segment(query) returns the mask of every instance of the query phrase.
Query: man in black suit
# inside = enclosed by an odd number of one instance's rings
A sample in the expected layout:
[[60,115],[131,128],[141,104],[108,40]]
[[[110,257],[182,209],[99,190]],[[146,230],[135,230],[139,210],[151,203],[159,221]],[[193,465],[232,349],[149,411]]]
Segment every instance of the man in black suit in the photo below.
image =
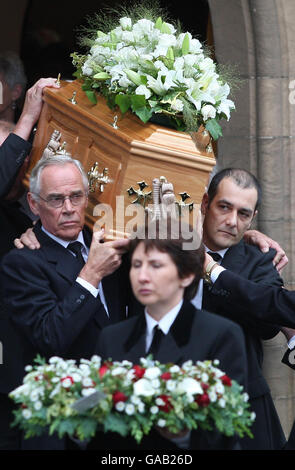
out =
[[[274,249],[264,254],[257,247],[246,244],[243,240],[243,235],[249,228],[257,212],[261,196],[261,190],[256,178],[245,170],[235,169],[225,169],[215,175],[210,184],[207,192],[203,197],[201,209],[204,216],[203,235],[203,240],[208,251],[214,252],[213,257],[219,257],[220,264],[243,277],[263,285],[282,286],[283,282],[273,264]],[[229,309],[213,294],[207,283],[201,281],[197,295],[193,301],[194,305],[228,318],[236,322],[242,327],[245,336],[248,362],[248,390],[251,406],[256,415],[256,419],[253,427],[254,439],[245,438],[242,443],[244,449],[279,449],[284,446],[285,438],[270,392],[268,385],[262,373],[263,352],[262,341],[274,337],[280,330],[279,326],[255,320],[249,315],[240,315],[234,303]]]
[[[39,161],[31,175],[28,199],[32,212],[40,217],[41,222],[33,229],[41,245],[41,250],[12,250],[3,258],[0,280],[3,298],[8,308],[21,349],[18,370],[10,370],[6,385],[10,390],[21,383],[25,365],[31,364],[38,353],[45,358],[55,355],[74,359],[89,358],[93,353],[99,331],[106,325],[124,318],[126,314],[126,276],[123,269],[118,269],[121,263],[121,256],[129,240],[100,243],[103,235],[99,232],[95,233],[91,242],[91,237],[84,228],[84,213],[87,205],[88,181],[79,162],[66,155],[57,155]],[[76,252],[72,243],[77,241],[80,245]]]
[[[39,117],[41,111],[43,91],[45,87],[60,87],[53,78],[38,80],[27,92],[22,113],[16,126],[8,127],[6,123],[1,123],[0,136],[0,208],[1,238],[0,258],[12,248],[14,238],[32,224],[30,218],[20,210],[17,202],[5,200],[8,196],[13,196],[10,192],[17,179],[21,178],[21,174],[24,169],[24,163],[28,156],[32,146],[29,140],[32,129]],[[14,383],[12,378],[21,363],[21,351],[13,340],[14,333],[8,319],[9,312],[3,305],[2,299],[0,299],[0,339],[3,352],[3,360],[0,364],[0,449],[17,449],[19,445],[19,433],[14,429],[10,429],[8,424],[12,418],[12,404],[7,395]]]

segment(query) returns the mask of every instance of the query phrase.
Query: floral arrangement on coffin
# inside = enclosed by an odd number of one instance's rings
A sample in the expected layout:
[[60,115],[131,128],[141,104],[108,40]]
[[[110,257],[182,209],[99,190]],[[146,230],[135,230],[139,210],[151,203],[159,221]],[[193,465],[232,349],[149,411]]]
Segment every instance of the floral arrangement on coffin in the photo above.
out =
[[155,18],[155,12],[148,12],[145,18],[139,18],[145,11],[138,5],[129,11],[124,11],[128,16],[119,18],[116,26],[109,31],[110,23],[105,16],[98,16],[92,22],[98,24],[95,38],[82,38],[81,42],[87,43],[91,50],[85,55],[71,54],[76,71],[74,75],[83,81],[82,88],[93,103],[97,102],[96,93],[105,97],[112,110],[117,105],[123,114],[128,110],[132,111],[145,123],[156,115],[166,116],[172,126],[181,131],[194,132],[203,124],[215,140],[223,134],[218,121],[224,118],[229,120],[231,111],[236,108],[233,101],[229,99],[230,86],[220,74],[215,63],[205,52],[201,43],[188,32],[180,32],[173,24],[163,21],[161,17]]
[[47,364],[39,356],[35,365],[26,367],[27,374],[22,385],[9,394],[19,406],[15,413],[14,425],[20,426],[25,432],[26,438],[41,434],[49,429],[49,433],[57,432],[60,438],[66,434],[83,440],[93,437],[97,430],[117,432],[123,436],[132,435],[139,444],[144,435],[149,433],[153,426],[159,426],[175,434],[184,429],[192,430],[199,427],[208,430],[216,428],[223,434],[230,436],[234,434],[252,436],[250,428],[256,415],[249,410],[248,395],[242,391],[242,387],[217,368],[218,362],[205,361],[194,364],[189,360],[180,367],[173,364],[163,365],[149,357],[141,360],[139,365],[133,365],[130,361],[114,362],[102,362],[100,357],[94,356],[89,360],[81,360],[79,365],[72,360],[64,360],[58,357],[52,357]]

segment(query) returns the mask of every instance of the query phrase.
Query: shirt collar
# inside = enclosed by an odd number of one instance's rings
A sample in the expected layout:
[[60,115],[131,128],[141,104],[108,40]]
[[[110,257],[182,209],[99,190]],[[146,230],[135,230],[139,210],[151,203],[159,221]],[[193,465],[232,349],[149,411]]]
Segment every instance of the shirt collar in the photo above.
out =
[[206,252],[210,251],[216,253],[218,253],[223,259],[225,255],[229,248],[226,248],[218,251],[212,250],[211,250],[205,245],[204,244]]
[[41,227],[42,231],[45,233],[52,239],[61,245],[65,248],[67,248],[69,244],[75,241],[79,241],[83,246],[83,248],[88,254],[88,249],[85,243],[84,238],[83,232],[81,231],[78,236],[76,240],[68,241],[62,239],[56,236],[49,232],[42,226]]
[[170,328],[178,314],[181,308],[183,303],[183,298],[177,305],[166,314],[165,314],[163,318],[158,322],[152,317],[148,314],[147,309],[146,307],[145,310],[145,315],[147,327],[147,334],[151,334],[152,330],[157,324],[164,334],[168,334]]

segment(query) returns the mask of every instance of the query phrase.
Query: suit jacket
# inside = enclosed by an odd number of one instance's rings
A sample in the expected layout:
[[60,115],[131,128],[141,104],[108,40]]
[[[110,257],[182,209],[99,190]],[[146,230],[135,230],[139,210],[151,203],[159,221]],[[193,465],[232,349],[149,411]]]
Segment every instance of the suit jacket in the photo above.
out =
[[[72,359],[89,358],[93,354],[100,330],[105,326],[125,318],[126,314],[126,276],[123,268],[118,270],[113,274],[104,278],[102,282],[105,296],[111,318],[109,318],[99,297],[95,298],[89,291],[76,282],[76,278],[79,271],[78,263],[73,255],[66,249],[46,235],[40,228],[36,227],[35,231],[42,248],[38,250],[30,250],[26,248],[19,250],[13,250],[3,258],[0,279],[0,284],[2,288],[2,295],[8,310],[13,326],[13,337],[6,338],[5,333],[0,339],[3,343],[4,361],[5,365],[5,346],[6,342],[19,343],[20,347],[15,347],[19,355],[19,365],[18,370],[10,370],[8,357],[7,375],[1,373],[0,391],[6,392],[19,385],[24,374],[24,365],[31,364],[38,353],[47,359],[54,355]],[[85,231],[84,237],[87,244],[89,237]]]
[[[232,304],[230,308],[220,301],[220,296],[216,296],[213,289],[204,289],[203,296],[203,308],[228,318],[236,322],[243,328],[246,344],[248,367],[248,391],[252,408],[256,414],[256,419],[253,427],[254,439],[244,439],[243,444],[246,449],[281,449],[285,442],[285,437],[271,396],[269,387],[262,373],[263,353],[262,341],[273,337],[281,330],[278,326],[265,322],[256,320],[250,315],[240,315],[236,303]],[[260,250],[241,241],[240,243],[230,248],[226,253],[220,265],[245,278],[263,285],[283,286],[283,282],[272,262],[274,255],[274,249],[264,255]],[[257,304],[255,308],[260,308]]]
[[224,270],[219,276],[212,288],[212,294],[216,296],[219,302],[230,309],[235,305],[237,314],[241,316],[247,315],[252,317],[254,321],[262,321],[292,328],[295,328],[295,292],[278,287],[260,285],[254,282],[248,280],[228,270]]
[[25,158],[31,150],[31,144],[15,134],[11,133],[3,143],[0,147],[0,199],[2,199],[9,191],[14,182],[15,178],[23,163]]
[[[200,361],[208,359],[220,359],[219,367],[232,378],[246,387],[246,377],[247,365],[244,338],[240,327],[233,322],[202,310],[198,310],[189,302],[184,302],[182,307],[167,335],[163,338],[158,352],[155,358],[164,363],[172,362],[180,365],[187,360]],[[106,328],[101,332],[97,347],[97,353],[105,359],[109,359],[121,361],[125,359],[137,364],[140,358],[146,356],[145,347],[146,327],[145,316],[141,314],[125,321]],[[197,449],[206,449],[213,448],[217,449],[232,448],[236,445],[237,438],[228,439],[215,432],[192,431],[190,448]],[[102,447],[107,444],[108,448],[137,448],[136,441],[119,438],[113,434],[111,438],[100,434],[92,448]],[[174,445],[169,441],[163,438],[154,431],[148,436],[144,438],[139,448],[150,449],[175,449]]]

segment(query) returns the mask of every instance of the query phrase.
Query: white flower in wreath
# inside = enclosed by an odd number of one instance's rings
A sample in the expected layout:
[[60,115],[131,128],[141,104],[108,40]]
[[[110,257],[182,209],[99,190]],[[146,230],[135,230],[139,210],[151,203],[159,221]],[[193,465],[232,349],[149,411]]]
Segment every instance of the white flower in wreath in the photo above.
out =
[[221,408],[225,408],[226,404],[225,400],[223,399],[225,398],[221,398],[218,403]]
[[157,427],[158,426],[162,428],[166,426],[166,421],[163,419],[159,419],[157,423]]
[[203,393],[203,390],[199,382],[194,379],[187,377],[182,380],[177,384],[176,391],[179,393],[184,393],[188,395],[201,394]]
[[175,382],[172,380],[168,380],[166,383],[166,389],[171,392],[175,390],[176,386],[176,382]]
[[92,388],[86,388],[82,390],[81,394],[85,397],[89,396],[90,395],[91,395],[96,392],[96,389],[91,387]]
[[215,389],[217,393],[222,394],[224,393],[224,387],[222,383],[221,382],[217,382],[215,386]]
[[150,381],[144,378],[143,378],[135,382],[133,386],[134,394],[138,396],[152,396],[155,394],[155,390],[152,385]]
[[145,404],[142,402],[141,401],[138,405],[138,409],[137,407],[139,413],[144,413],[145,409]]
[[91,387],[93,385],[92,380],[90,377],[85,377],[84,379],[83,377],[82,383],[83,387]]
[[171,105],[171,109],[174,111],[178,112],[182,112],[183,110],[184,105],[182,101],[180,99],[176,99],[172,101]]
[[125,413],[130,416],[134,414],[135,413],[135,409],[134,405],[129,403],[129,404],[126,405],[125,409]]
[[32,417],[32,413],[31,410],[28,409],[24,409],[22,412],[23,417],[26,419],[30,419]]
[[150,367],[152,368],[148,368],[145,372],[144,377],[151,380],[158,378],[161,374],[161,370],[157,367]]
[[206,105],[202,107],[201,111],[203,118],[205,122],[209,119],[212,118],[214,119],[216,116],[216,108],[215,108],[211,105]]
[[120,412],[124,411],[125,407],[125,403],[121,401],[119,402],[117,402],[115,406],[116,410]]
[[37,411],[39,411],[42,407],[42,403],[41,401],[37,401],[34,405],[34,409]]
[[151,414],[157,414],[159,410],[159,409],[158,407],[154,405],[154,407],[153,405],[150,409]]

